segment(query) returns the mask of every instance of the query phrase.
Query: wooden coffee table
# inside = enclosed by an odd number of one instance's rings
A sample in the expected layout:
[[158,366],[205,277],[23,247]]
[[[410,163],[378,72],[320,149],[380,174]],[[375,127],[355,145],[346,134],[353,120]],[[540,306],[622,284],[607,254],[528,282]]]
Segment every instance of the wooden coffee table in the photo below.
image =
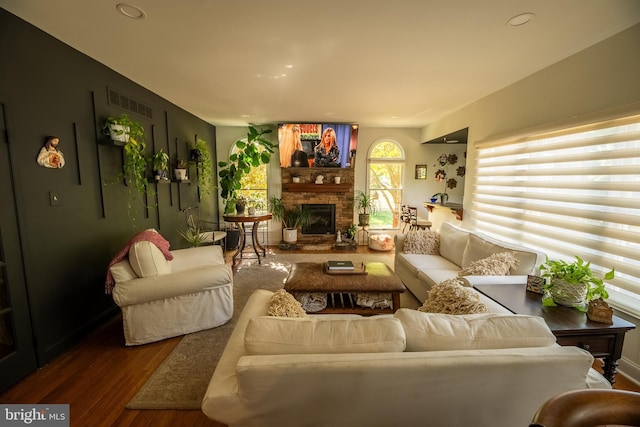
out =
[[603,368],[604,375],[612,385],[615,381],[615,377],[618,361],[621,357],[625,334],[628,331],[635,328],[634,324],[614,316],[612,325],[592,321],[587,318],[586,314],[574,308],[561,306],[551,307],[541,306],[542,295],[525,290],[525,285],[477,285],[473,287],[477,290],[515,314],[522,314],[539,316],[543,318],[557,339],[557,343],[564,346],[575,346],[588,350],[595,358],[603,358],[604,363]]
[[[302,262],[304,263],[294,263],[285,282],[284,289],[291,294],[302,293],[328,293],[328,303],[326,309],[312,314],[352,314],[369,315],[395,312],[400,306],[400,295],[406,288],[400,279],[386,264],[378,262],[366,263],[367,275],[355,274],[327,274],[322,263]],[[356,306],[352,293],[390,293],[392,297],[392,307],[386,308],[372,308]]]

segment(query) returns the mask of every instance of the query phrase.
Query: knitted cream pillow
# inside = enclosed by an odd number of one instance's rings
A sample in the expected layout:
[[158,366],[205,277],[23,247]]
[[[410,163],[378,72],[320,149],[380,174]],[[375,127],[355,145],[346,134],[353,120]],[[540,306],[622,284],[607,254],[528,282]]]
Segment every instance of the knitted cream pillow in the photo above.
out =
[[455,278],[446,280],[432,287],[429,293],[428,298],[421,307],[418,308],[418,311],[429,313],[459,314],[486,313],[486,308],[485,304],[481,302],[478,294],[470,288],[463,286],[463,282],[459,279]]
[[302,307],[301,303],[294,298],[290,293],[283,289],[279,289],[274,293],[269,302],[269,306],[267,312],[268,316],[285,317],[306,317],[307,315]]
[[511,268],[514,268],[518,265],[519,261],[513,252],[503,252],[499,253],[496,253],[486,258],[471,262],[468,267],[462,269],[457,276],[482,275],[504,276],[508,274]]
[[435,255],[439,254],[439,239],[440,237],[438,233],[429,229],[425,230],[420,229],[418,230],[412,230],[407,233],[404,240],[403,248],[403,252],[415,254],[431,254]]

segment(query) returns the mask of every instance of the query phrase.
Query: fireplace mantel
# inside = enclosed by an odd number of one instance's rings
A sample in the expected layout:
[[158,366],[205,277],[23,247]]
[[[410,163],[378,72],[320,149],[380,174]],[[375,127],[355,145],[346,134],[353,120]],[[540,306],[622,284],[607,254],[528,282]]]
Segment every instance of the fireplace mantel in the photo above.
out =
[[284,191],[291,192],[323,193],[346,193],[351,191],[352,185],[350,184],[335,184],[329,183],[325,184],[305,183],[283,183],[282,186]]

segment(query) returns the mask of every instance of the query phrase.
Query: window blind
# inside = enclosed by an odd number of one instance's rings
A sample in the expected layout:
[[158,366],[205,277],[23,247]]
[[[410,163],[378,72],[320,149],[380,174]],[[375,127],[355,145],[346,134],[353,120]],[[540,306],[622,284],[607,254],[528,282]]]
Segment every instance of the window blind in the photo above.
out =
[[575,255],[592,262],[592,269],[599,274],[614,267],[617,275],[608,284],[640,295],[640,115],[541,134],[478,144],[475,168],[477,174],[473,188],[471,217],[474,227],[487,233],[514,242],[523,243],[539,249],[552,258],[571,261]]

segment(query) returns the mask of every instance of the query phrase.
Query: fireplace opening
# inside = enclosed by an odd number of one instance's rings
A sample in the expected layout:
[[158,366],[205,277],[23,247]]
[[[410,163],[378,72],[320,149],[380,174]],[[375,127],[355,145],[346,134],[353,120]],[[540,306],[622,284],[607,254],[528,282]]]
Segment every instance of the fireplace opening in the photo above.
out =
[[302,227],[302,234],[335,234],[335,204],[304,204],[310,211],[310,220],[308,224]]

